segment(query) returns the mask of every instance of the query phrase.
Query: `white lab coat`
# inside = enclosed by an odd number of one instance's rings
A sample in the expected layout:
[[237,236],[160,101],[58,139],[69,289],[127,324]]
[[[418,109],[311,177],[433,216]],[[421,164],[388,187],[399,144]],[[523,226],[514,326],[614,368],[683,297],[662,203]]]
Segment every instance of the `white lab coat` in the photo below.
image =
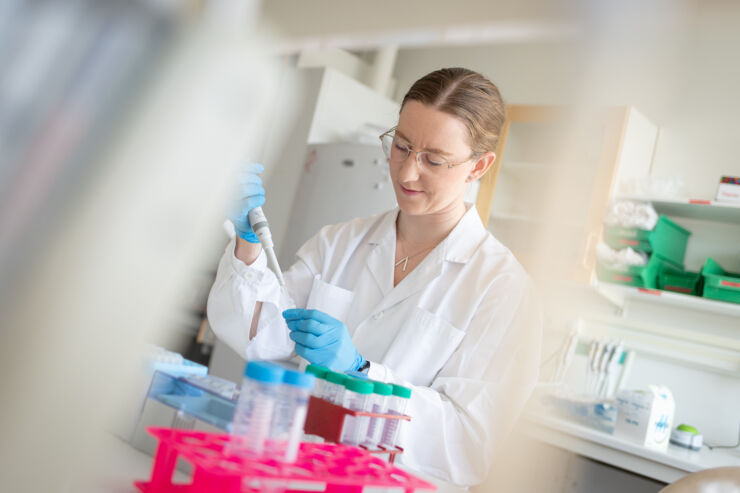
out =
[[[538,371],[542,320],[531,280],[511,252],[486,231],[474,206],[470,208],[450,234],[397,286],[393,286],[397,209],[382,214],[325,227],[298,250],[296,263],[285,273],[286,286],[297,306],[320,309],[345,322],[357,350],[370,361],[369,378],[412,386],[412,395],[407,412],[413,420],[402,427],[400,441],[405,450],[399,459],[404,465],[458,485],[474,485],[484,480],[504,433],[510,428],[535,384]],[[294,347],[281,314],[288,302],[280,290],[275,275],[267,268],[264,253],[249,267],[235,257],[233,240],[225,249],[208,302],[208,317],[215,334],[247,359],[278,359],[291,357]],[[248,336],[255,300],[264,302],[256,336],[249,342]]]

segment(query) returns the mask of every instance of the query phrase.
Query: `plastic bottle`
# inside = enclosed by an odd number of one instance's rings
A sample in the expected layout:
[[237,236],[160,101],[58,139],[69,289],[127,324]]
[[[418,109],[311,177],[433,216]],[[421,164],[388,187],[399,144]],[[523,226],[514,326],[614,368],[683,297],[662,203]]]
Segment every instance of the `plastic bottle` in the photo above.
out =
[[315,384],[313,389],[312,394],[317,397],[322,398],[325,392],[325,379],[327,374],[330,370],[328,368],[318,365],[310,364],[305,367],[306,374],[307,373],[313,374],[316,378]]
[[[368,411],[370,399],[374,390],[374,386],[372,382],[352,378],[348,378],[345,383],[344,401],[342,406],[355,411]],[[340,440],[339,442],[352,445],[358,445],[366,438],[369,421],[369,416],[346,416]]]
[[279,389],[277,403],[266,448],[268,456],[277,460],[285,462],[295,462],[306,417],[309,398],[316,379],[313,374],[289,370],[285,370],[283,377],[283,384]]
[[326,374],[326,379],[324,389],[323,399],[338,405],[343,405],[344,395],[345,389],[344,384],[348,377],[341,373],[330,371]]
[[268,362],[254,361],[247,364],[240,394],[234,414],[231,430],[231,439],[229,445],[226,449],[227,453],[242,454],[247,454],[260,457],[264,454],[266,440],[269,434],[279,386],[283,379],[284,369]]
[[[372,381],[374,387],[370,405],[370,412],[378,414],[385,414],[387,411],[387,404],[388,398],[392,393],[392,385],[381,382]],[[364,443],[370,447],[374,447],[379,443],[383,425],[384,418],[371,417],[369,421],[367,435]]]
[[[388,399],[388,407],[387,414],[404,415],[409,400],[411,395],[411,389],[398,385],[393,384],[392,394]],[[380,444],[387,447],[395,447],[397,439],[399,428],[402,420],[394,419],[386,419],[381,436]]]

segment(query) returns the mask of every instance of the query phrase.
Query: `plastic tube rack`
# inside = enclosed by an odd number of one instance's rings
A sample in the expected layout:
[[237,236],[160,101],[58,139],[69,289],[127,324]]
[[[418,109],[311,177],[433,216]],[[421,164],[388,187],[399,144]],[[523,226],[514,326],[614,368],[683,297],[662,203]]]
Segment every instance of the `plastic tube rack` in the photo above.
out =
[[[254,493],[271,489],[292,493],[316,490],[317,483],[326,485],[325,493],[361,493],[365,486],[376,488],[399,488],[408,493],[418,490],[435,490],[436,486],[418,478],[357,447],[328,443],[302,443],[295,463],[287,464],[268,458],[258,459],[242,455],[226,454],[224,450],[231,435],[165,428],[148,428],[149,433],[155,436],[159,442],[153,465],[150,482],[139,481],[134,483],[141,493]],[[193,466],[192,482],[188,484],[176,484],[172,482],[173,473],[178,459],[183,459]],[[287,489],[290,485],[311,483],[311,490]]]
[[[375,413],[354,411],[332,403],[323,399],[312,396],[310,400],[304,430],[306,434],[319,436],[328,442],[339,443],[346,416],[363,416],[410,421],[410,417],[406,415],[380,414]],[[361,444],[359,447],[373,454],[388,454],[390,464],[394,462],[395,456],[403,452],[403,448],[399,447],[390,448],[379,445],[377,449],[369,449]]]

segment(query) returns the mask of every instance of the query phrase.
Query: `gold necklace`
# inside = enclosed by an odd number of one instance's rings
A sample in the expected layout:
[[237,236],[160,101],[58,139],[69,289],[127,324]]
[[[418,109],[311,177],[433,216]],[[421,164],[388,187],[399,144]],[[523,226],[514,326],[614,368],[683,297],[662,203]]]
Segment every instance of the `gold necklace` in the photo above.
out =
[[[405,273],[407,266],[409,258],[413,258],[421,254],[434,248],[437,245],[435,244],[420,251],[412,255],[407,255],[399,260],[394,264],[394,268],[396,268],[403,263],[402,270]],[[400,238],[400,230],[398,237]]]

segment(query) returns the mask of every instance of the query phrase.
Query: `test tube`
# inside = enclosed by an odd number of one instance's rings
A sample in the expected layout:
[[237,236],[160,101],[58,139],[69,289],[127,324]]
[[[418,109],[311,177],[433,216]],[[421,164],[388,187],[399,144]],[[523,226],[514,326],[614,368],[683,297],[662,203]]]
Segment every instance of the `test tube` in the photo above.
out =
[[[370,407],[370,412],[378,414],[386,414],[388,397],[392,394],[392,386],[382,382],[372,381],[374,387]],[[379,443],[383,425],[383,418],[371,417],[369,421],[367,436],[364,442],[367,446],[374,447]]]
[[261,457],[264,453],[266,440],[269,434],[279,386],[282,382],[284,369],[271,363],[259,361],[254,361],[247,364],[240,394],[235,410],[231,428],[231,438],[225,452],[232,454],[247,454]]
[[324,394],[325,390],[325,379],[327,374],[330,370],[328,368],[318,365],[310,364],[305,367],[306,372],[314,375],[316,379],[312,394],[316,397],[322,398]]
[[[374,386],[370,381],[365,381],[353,378],[348,378],[345,383],[344,403],[344,407],[356,411],[369,411],[369,406],[370,398],[373,392]],[[369,420],[369,416],[346,416],[344,420],[344,424],[340,441],[342,443],[353,445],[358,445],[364,440],[367,435]]]
[[267,455],[280,461],[287,462],[295,462],[306,417],[309,398],[316,379],[313,374],[289,370],[285,370],[283,377],[283,384],[280,389],[267,448]]
[[326,376],[326,380],[324,388],[324,393],[322,397],[323,399],[338,405],[343,405],[344,395],[345,389],[344,384],[348,377],[341,373],[329,371]]
[[[409,400],[411,395],[411,389],[398,385],[392,384],[392,394],[388,399],[388,407],[387,414],[400,415],[404,415]],[[397,419],[386,419],[381,436],[380,444],[386,447],[396,447],[397,438],[401,420]]]

